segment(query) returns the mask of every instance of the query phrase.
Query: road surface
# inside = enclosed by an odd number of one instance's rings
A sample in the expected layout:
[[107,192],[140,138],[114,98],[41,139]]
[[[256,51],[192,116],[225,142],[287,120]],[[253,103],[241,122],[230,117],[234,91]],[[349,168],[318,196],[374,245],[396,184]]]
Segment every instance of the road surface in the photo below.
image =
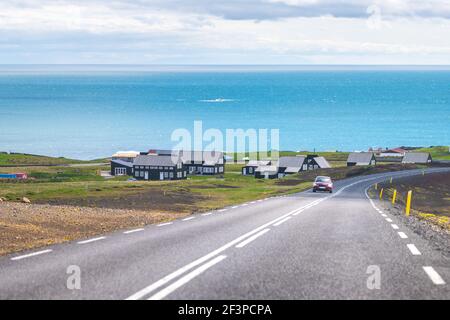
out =
[[[394,177],[421,173],[421,171],[405,171],[353,178],[336,182],[334,194],[305,192],[289,196],[265,199],[202,214],[198,214],[166,224],[148,226],[142,229],[124,230],[106,235],[0,257],[0,299],[268,299],[450,299],[450,263],[425,240],[412,232],[394,217],[381,211],[377,201],[369,201],[365,191],[372,184]],[[446,169],[429,169],[433,171]]]

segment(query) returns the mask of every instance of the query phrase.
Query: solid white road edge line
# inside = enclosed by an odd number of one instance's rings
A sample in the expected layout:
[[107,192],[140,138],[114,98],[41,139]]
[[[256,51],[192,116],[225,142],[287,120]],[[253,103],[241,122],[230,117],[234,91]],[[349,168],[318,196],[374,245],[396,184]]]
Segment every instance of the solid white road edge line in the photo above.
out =
[[433,267],[429,266],[423,266],[423,268],[426,273],[435,285],[444,285],[445,283],[445,282],[441,277],[434,269]]
[[137,228],[139,229],[130,230],[122,232],[125,234],[129,234],[137,232],[143,231],[146,229],[142,228]]
[[194,217],[190,217],[182,219],[182,221],[188,221],[196,218]]
[[237,248],[241,248],[245,246],[249,243],[255,240],[259,237],[266,233],[267,232],[271,230],[267,228],[252,236],[248,238],[242,242],[236,245],[235,247]]
[[157,225],[157,227],[160,227],[170,225],[174,223],[171,222],[167,222],[169,223],[162,223]]
[[52,252],[51,248],[46,250],[38,251],[39,252],[34,252],[32,253],[19,256],[17,256],[10,259],[14,261],[15,261],[31,257],[43,254]]
[[207,216],[213,214],[212,212],[210,212],[202,214],[202,216]]
[[292,218],[289,216],[282,220],[277,222],[278,223],[276,223],[272,225],[276,227],[277,226],[278,226],[287,221]]
[[399,238],[406,239],[409,237],[403,232],[398,232],[398,235],[401,237]]
[[82,241],[76,242],[79,244],[86,244],[97,241],[102,240],[107,238],[105,237],[96,237],[98,238],[94,238]]
[[187,283],[204,272],[208,269],[225,259],[228,256],[222,255],[217,257],[204,264],[199,267],[178,280],[157,293],[149,298],[148,300],[160,300],[168,296],[168,295]]
[[201,257],[171,273],[150,285],[130,296],[125,300],[137,300],[142,298],[162,286],[193,268],[201,264],[231,247],[242,241],[248,237],[287,217],[297,212],[311,207],[327,199],[335,197],[348,188],[354,185],[372,180],[378,179],[381,177],[370,178],[364,179],[354,182],[342,187],[336,192],[329,196],[314,201],[309,204],[289,212],[262,225],[233,240],[219,248]]
[[414,244],[407,244],[407,246],[410,251],[413,255],[421,255],[421,253]]

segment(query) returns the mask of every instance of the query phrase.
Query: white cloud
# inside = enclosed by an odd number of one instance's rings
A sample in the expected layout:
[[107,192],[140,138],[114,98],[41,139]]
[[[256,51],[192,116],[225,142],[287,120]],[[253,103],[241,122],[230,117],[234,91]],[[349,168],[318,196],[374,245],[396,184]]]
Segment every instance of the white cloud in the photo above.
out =
[[[205,8],[205,13],[196,6],[184,11],[177,7],[172,8],[167,5],[177,0],[155,1],[73,1],[65,0],[57,1],[43,0],[37,5],[35,1],[17,0],[4,2],[0,15],[0,59],[5,63],[41,62],[76,63],[281,63],[333,63],[337,61],[359,63],[431,63],[450,63],[450,40],[447,35],[450,28],[450,19],[438,18],[433,13],[449,11],[449,1],[432,1],[404,0],[346,1],[349,12],[356,12],[355,8],[363,7],[366,20],[349,13],[349,17],[334,17],[329,15],[295,16],[279,17],[275,19],[229,19],[226,14],[220,15],[217,1],[211,0],[212,7],[216,6],[216,11]],[[264,4],[322,8],[319,12],[331,12],[336,1],[324,0],[263,0]],[[366,3],[379,6],[381,23],[372,29],[366,17],[373,13],[367,12]],[[225,12],[230,12],[230,5],[235,5],[234,10],[240,9],[238,2],[230,0],[220,8]]]

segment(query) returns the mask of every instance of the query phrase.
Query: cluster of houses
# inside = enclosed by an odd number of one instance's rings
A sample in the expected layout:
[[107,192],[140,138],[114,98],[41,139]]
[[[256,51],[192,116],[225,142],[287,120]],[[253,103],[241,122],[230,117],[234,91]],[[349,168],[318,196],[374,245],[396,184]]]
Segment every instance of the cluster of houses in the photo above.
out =
[[[185,179],[190,175],[223,175],[225,171],[225,156],[223,152],[209,151],[159,150],[155,149],[144,152],[127,151],[114,154],[111,161],[111,176],[130,176],[139,180],[176,180]],[[286,175],[298,173],[311,170],[332,168],[324,157],[312,154],[307,155],[285,156],[275,161],[271,160],[249,160],[241,171],[242,175],[268,179],[282,178]],[[416,152],[398,148],[382,150],[370,150],[366,152],[353,152],[348,155],[347,166],[366,166],[389,162],[427,164],[431,163],[432,159],[430,153]]]
[[289,156],[281,157],[276,161],[273,162],[269,160],[250,160],[242,169],[242,175],[252,175],[256,178],[260,178],[271,179],[284,177],[285,175],[298,173],[302,171],[314,170],[322,168],[332,168],[328,162],[324,157],[320,157],[316,155],[299,155],[295,156]]
[[175,180],[186,179],[188,174],[193,175],[210,175],[223,174],[225,171],[225,161],[223,152],[211,151],[192,151],[154,150],[150,150],[147,152],[137,152],[133,151],[123,152],[118,152],[112,156],[111,165],[111,175],[116,176],[127,175],[139,180]]
[[363,166],[370,165],[374,165],[377,163],[392,163],[415,164],[430,164],[432,160],[431,154],[426,152],[416,152],[408,150],[401,148],[396,148],[392,149],[387,149],[383,150],[379,149],[375,150],[371,149],[367,152],[353,152],[349,154],[347,161],[347,166],[353,166],[358,165]]

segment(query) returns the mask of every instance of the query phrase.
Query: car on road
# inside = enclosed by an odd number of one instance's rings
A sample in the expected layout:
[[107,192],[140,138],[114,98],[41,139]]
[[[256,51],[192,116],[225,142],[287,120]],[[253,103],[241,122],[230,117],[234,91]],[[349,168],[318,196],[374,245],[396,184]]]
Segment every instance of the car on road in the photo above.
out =
[[321,191],[325,191],[331,193],[333,192],[333,183],[330,177],[326,176],[317,176],[313,184],[313,192]]

